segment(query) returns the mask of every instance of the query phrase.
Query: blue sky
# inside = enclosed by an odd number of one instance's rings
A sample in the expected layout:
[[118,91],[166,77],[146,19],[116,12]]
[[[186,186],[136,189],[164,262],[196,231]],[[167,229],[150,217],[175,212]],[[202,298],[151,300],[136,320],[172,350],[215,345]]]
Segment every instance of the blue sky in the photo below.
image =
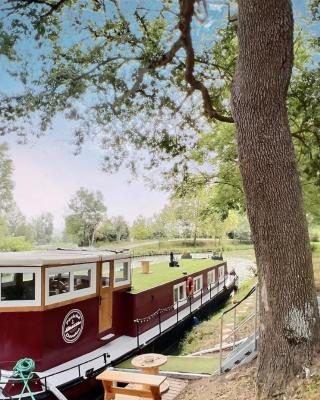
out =
[[10,155],[14,163],[15,199],[22,212],[28,217],[47,211],[52,212],[55,218],[55,225],[59,230],[63,228],[63,217],[67,212],[67,204],[70,198],[79,187],[83,186],[92,190],[99,190],[103,193],[109,216],[123,215],[130,223],[140,214],[150,216],[159,211],[167,201],[167,194],[149,190],[142,179],[128,183],[130,176],[128,171],[123,170],[118,173],[110,175],[101,171],[99,163],[99,149],[92,146],[85,146],[81,155],[75,157],[72,153],[72,148],[67,142],[60,139],[56,133],[44,139],[31,139],[28,144],[18,145],[10,141]]
[[[164,206],[168,199],[168,194],[155,190],[151,191],[145,184],[142,178],[128,183],[131,177],[128,171],[122,170],[112,175],[102,172],[100,163],[102,154],[99,146],[92,143],[84,144],[81,155],[73,156],[72,135],[67,123],[62,120],[55,123],[48,135],[39,139],[29,136],[27,144],[19,145],[14,137],[6,137],[1,140],[6,141],[10,147],[10,155],[14,163],[15,199],[22,212],[28,217],[47,211],[52,212],[55,218],[55,225],[60,231],[63,227],[63,217],[67,212],[67,203],[76,190],[81,186],[94,190],[99,190],[103,193],[109,216],[122,215],[131,223],[139,214],[150,216],[157,212]],[[1,73],[0,78],[0,85],[1,91],[10,91],[16,87],[14,82]],[[204,36],[212,32],[213,26],[218,21],[202,25],[200,34]],[[295,0],[293,6],[303,15],[306,9],[306,2]],[[217,17],[221,18],[222,14],[217,8]]]

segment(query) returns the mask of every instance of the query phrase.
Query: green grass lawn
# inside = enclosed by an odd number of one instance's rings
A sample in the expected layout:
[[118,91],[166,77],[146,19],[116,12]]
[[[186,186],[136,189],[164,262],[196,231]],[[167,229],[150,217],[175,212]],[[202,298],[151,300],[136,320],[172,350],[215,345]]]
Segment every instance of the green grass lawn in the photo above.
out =
[[[215,357],[188,357],[168,356],[168,362],[160,368],[161,371],[176,372],[190,373],[207,374],[212,374],[219,366],[219,357],[218,355]],[[130,369],[134,368],[131,364],[131,359],[130,359],[121,363],[116,366],[117,368]]]
[[187,275],[199,272],[207,268],[214,267],[222,262],[209,259],[188,259],[186,260],[179,260],[180,267],[169,267],[168,262],[164,262],[150,265],[150,274],[143,274],[141,267],[135,268],[133,269],[132,282],[133,288],[131,293],[137,293],[183,277],[183,273],[186,271]]

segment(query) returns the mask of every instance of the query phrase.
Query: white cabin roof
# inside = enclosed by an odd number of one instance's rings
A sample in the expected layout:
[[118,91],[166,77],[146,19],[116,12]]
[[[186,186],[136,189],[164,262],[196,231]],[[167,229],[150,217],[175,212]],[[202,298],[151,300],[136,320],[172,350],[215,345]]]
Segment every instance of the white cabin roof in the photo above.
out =
[[18,252],[6,252],[0,253],[0,266],[34,266],[57,265],[62,265],[75,264],[111,260],[131,257],[129,250],[117,250],[117,252],[94,249],[96,250],[70,249],[59,249],[57,250],[41,250]]

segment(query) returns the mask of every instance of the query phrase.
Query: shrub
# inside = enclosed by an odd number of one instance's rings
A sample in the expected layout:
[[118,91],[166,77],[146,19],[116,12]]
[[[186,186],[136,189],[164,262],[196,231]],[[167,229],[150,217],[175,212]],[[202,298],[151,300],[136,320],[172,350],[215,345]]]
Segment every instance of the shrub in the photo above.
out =
[[311,244],[311,249],[312,253],[314,253],[318,250],[318,246],[314,243]]
[[25,237],[24,236],[20,236],[18,237],[1,237],[0,240],[0,250],[1,252],[10,251],[17,252],[19,251],[30,250],[33,248],[33,244],[31,242],[27,241]]

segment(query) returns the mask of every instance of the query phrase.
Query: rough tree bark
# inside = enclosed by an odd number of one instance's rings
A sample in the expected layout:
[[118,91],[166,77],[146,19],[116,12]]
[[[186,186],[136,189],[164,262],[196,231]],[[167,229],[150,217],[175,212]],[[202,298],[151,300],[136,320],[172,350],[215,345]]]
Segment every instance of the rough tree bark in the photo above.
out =
[[258,269],[258,277],[260,288],[261,331],[257,383],[258,399],[281,398],[286,386],[295,375],[301,372],[304,365],[310,365],[314,351],[318,349],[319,335],[319,314],[316,299],[308,232],[295,156],[288,121],[286,103],[287,91],[291,75],[293,62],[293,21],[291,0],[239,0],[238,36],[239,40],[239,57],[232,92],[232,112],[236,124],[240,167],[246,198],[248,215],[253,237]]

